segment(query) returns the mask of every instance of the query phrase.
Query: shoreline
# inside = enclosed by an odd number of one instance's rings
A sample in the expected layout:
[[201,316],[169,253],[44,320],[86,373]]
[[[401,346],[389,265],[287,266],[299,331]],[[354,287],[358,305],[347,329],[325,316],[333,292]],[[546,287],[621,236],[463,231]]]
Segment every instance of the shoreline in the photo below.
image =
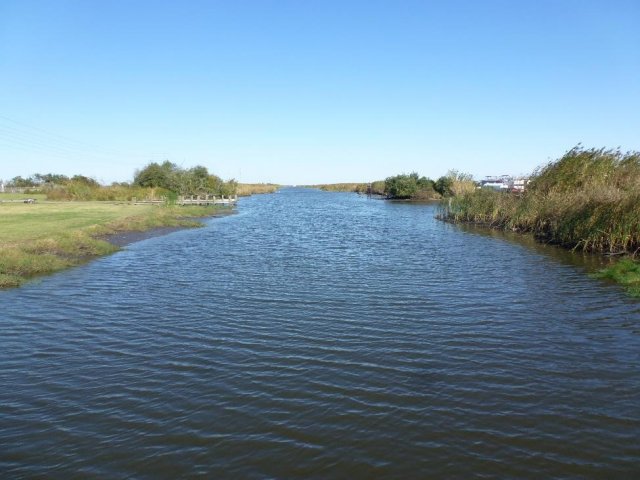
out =
[[199,220],[203,219],[225,217],[237,213],[234,209],[227,212],[217,212],[211,215],[200,217],[183,217],[182,220],[196,222],[192,225],[165,226],[153,227],[147,230],[124,230],[104,235],[99,235],[94,239],[105,241],[119,248],[148,239],[166,235],[177,231],[195,228],[200,228],[205,225]]
[[[0,290],[18,287],[35,279],[90,262],[95,259],[116,253],[128,245],[150,238],[165,235],[183,229],[204,227],[203,220],[236,214],[236,208],[191,207],[166,209],[150,208],[144,213],[138,212],[134,215],[116,215],[106,221],[97,216],[106,212],[101,204],[98,212],[94,212],[96,223],[86,222],[85,226],[66,228],[61,224],[68,216],[69,210],[66,204],[64,209],[43,216],[40,225],[51,233],[28,238],[23,232],[21,223],[13,222],[12,241],[0,246]],[[21,221],[33,231],[34,218],[18,214],[15,218]],[[95,205],[84,204],[80,207],[92,209]],[[74,205],[71,211],[76,214],[78,205]],[[35,212],[29,209],[30,214]]]
[[586,273],[593,278],[611,282],[623,288],[630,297],[640,298],[640,263],[633,252],[615,252],[580,250],[575,246],[554,242],[545,237],[529,232],[516,229],[508,229],[503,226],[486,222],[456,220],[439,216],[434,217],[440,221],[454,225],[478,228],[490,231],[496,231],[506,233],[511,233],[520,237],[530,236],[536,244],[549,246],[568,253],[579,253],[611,262],[611,264],[591,273]]

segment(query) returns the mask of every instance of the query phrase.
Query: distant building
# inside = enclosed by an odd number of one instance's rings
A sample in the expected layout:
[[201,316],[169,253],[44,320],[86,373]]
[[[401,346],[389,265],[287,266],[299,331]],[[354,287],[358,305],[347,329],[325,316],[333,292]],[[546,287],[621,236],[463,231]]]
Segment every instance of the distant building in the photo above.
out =
[[511,183],[511,177],[507,175],[503,175],[501,176],[488,176],[480,182],[482,188],[488,188],[493,189],[499,191],[509,191]]
[[521,177],[523,178],[517,178],[513,180],[513,182],[512,191],[519,192],[523,192],[525,189],[530,180],[527,178]]
[[515,178],[508,175],[502,175],[500,176],[488,176],[483,180],[481,180],[480,185],[481,188],[489,188],[497,191],[512,192],[523,192],[529,182],[529,178],[521,177]]

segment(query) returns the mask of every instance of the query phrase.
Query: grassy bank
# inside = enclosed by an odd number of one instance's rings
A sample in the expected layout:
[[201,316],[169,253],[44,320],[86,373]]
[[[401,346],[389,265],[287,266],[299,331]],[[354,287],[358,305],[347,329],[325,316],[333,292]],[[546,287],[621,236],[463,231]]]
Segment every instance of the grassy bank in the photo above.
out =
[[576,147],[558,160],[543,167],[534,173],[525,192],[521,194],[503,193],[490,190],[475,190],[451,198],[444,203],[441,214],[442,218],[457,222],[481,223],[496,227],[532,233],[540,240],[570,248],[593,252],[634,254],[640,247],[640,154],[606,150],[586,150]]
[[85,262],[93,258],[115,252],[118,248],[102,239],[107,235],[125,231],[144,231],[163,226],[192,227],[201,225],[192,218],[214,215],[225,207],[171,207],[122,205],[93,202],[67,202],[55,204],[44,203],[30,205],[15,203],[0,205],[0,288],[17,286],[34,276],[48,274]]
[[[640,152],[623,153],[616,150],[574,148],[558,160],[541,167],[532,175],[531,180],[524,193],[516,194],[477,189],[448,199],[443,202],[440,218],[455,222],[477,223],[499,228],[533,234],[538,240],[571,249],[631,257],[636,257],[640,250]],[[626,286],[631,293],[640,294],[640,265],[630,259],[626,259],[601,272],[600,277],[614,280]]]
[[640,297],[640,263],[627,258],[626,258],[619,261],[612,266],[600,271],[594,275],[594,277],[613,281],[623,286],[629,294],[635,297]]

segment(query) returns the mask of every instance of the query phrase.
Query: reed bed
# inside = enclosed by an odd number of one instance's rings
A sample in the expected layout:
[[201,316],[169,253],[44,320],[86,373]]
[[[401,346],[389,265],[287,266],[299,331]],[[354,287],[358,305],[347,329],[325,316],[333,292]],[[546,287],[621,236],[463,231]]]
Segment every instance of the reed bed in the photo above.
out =
[[[375,181],[370,183],[346,183],[324,184],[313,185],[312,187],[325,191],[336,192],[351,192],[363,194],[370,193],[377,195],[385,195],[385,181]],[[369,186],[371,187],[369,191]]]
[[236,192],[238,196],[249,196],[255,194],[260,194],[273,193],[277,191],[280,187],[276,184],[264,183],[252,184],[242,183],[238,183]]
[[367,183],[350,183],[346,183],[324,184],[313,185],[312,187],[317,188],[324,191],[333,192],[355,192],[366,191],[367,187]]
[[500,228],[532,233],[540,240],[570,248],[593,252],[637,255],[640,250],[640,154],[636,152],[623,153],[618,150],[586,149],[577,146],[559,159],[540,168],[534,173],[525,192],[521,194],[507,193],[478,189],[444,200],[439,217],[448,221],[478,223]]

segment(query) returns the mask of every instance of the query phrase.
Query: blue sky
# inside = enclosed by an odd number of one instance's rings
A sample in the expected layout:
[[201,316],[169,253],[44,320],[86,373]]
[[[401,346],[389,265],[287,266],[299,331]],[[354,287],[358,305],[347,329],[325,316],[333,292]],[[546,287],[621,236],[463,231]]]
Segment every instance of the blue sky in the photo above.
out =
[[201,164],[223,177],[249,182],[275,182],[291,184],[372,180],[411,170],[435,178],[454,168],[477,176],[526,173],[580,143],[586,146],[640,150],[640,8],[639,1],[365,1],[58,1],[0,0],[0,178],[49,172],[90,175],[104,182],[131,180],[134,170],[151,161],[170,160],[186,167]]

